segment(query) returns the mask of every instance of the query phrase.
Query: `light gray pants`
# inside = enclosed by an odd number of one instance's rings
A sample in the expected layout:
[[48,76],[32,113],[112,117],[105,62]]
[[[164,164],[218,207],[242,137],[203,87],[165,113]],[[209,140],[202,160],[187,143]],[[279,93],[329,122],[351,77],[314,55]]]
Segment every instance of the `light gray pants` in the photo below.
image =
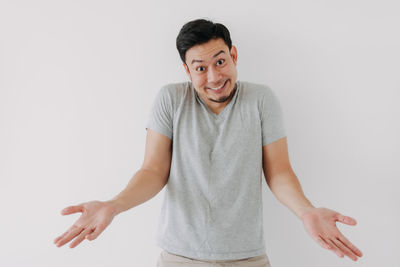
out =
[[269,260],[266,254],[254,257],[244,259],[236,260],[197,260],[177,255],[168,252],[163,250],[160,255],[157,262],[157,267],[195,267],[193,266],[200,267],[198,266],[207,267],[271,267]]

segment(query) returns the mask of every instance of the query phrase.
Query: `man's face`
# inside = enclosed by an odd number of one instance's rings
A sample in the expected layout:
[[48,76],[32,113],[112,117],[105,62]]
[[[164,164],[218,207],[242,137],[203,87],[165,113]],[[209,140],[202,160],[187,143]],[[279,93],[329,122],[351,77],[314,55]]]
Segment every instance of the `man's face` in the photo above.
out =
[[183,64],[188,75],[193,84],[196,91],[207,104],[209,103],[214,106],[218,103],[223,103],[228,100],[233,92],[237,77],[236,62],[237,64],[237,52],[236,47],[232,45],[231,51],[222,39],[218,38],[219,39],[213,39],[206,43],[194,46],[187,50],[186,55],[186,64]]

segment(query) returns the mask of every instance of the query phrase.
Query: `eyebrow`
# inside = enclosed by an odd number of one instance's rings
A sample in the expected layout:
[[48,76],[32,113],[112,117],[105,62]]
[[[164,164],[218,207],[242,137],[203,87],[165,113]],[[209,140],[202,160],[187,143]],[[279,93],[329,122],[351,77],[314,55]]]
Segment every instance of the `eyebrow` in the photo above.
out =
[[[221,50],[213,56],[213,58],[217,57],[219,54],[224,53],[226,52],[222,50]],[[201,60],[193,59],[191,63],[192,66],[195,62],[203,62],[203,60]]]

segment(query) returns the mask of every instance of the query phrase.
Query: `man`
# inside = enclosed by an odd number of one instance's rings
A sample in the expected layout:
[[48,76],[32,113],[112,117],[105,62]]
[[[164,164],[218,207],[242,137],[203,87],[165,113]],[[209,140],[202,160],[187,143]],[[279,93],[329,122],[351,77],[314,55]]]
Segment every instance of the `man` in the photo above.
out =
[[270,266],[265,250],[263,227],[261,183],[262,170],[269,187],[278,200],[290,209],[303,223],[306,230],[314,240],[324,248],[331,250],[341,257],[347,256],[355,261],[362,256],[361,251],[345,238],[336,227],[336,221],[352,225],[357,224],[354,219],[329,209],[314,207],[304,195],[299,182],[290,165],[281,108],[275,93],[267,86],[237,80],[237,48],[232,45],[228,29],[221,24],[201,19],[186,23],[177,36],[177,48],[190,81],[165,85],[158,93],[146,127],[147,131],[144,161],[142,166],[122,192],[109,201],[93,201],[65,208],[62,215],[82,212],[81,217],[69,230],[54,240],[57,246],[61,246],[74,239],[69,247],[74,247],[85,239],[93,240],[107,227],[116,215],[149,200],[166,186],[159,224],[157,243],[163,249],[157,266],[189,266],[201,263],[205,266],[228,263],[234,266]]

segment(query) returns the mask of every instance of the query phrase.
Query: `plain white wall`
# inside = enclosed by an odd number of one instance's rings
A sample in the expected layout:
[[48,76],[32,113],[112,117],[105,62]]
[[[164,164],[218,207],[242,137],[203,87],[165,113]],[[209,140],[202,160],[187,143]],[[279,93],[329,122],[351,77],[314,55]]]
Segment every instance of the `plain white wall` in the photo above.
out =
[[291,162],[307,196],[315,206],[323,206],[353,217],[359,222],[357,226],[338,225],[339,229],[365,254],[358,262],[340,258],[330,251],[323,249],[308,236],[299,220],[273,196],[264,182],[264,214],[267,251],[273,267],[290,266],[400,266],[400,260],[395,255],[400,248],[399,241],[399,123],[400,71],[399,4],[395,1],[199,1],[0,1],[0,187],[1,223],[0,266],[61,266],[154,266],[161,250],[154,242],[163,191],[148,202],[117,216],[108,228],[94,241],[85,241],[72,250],[66,245],[58,249],[51,241],[74,223],[80,214],[61,216],[59,211],[67,206],[95,199],[106,200],[119,193],[142,164],[145,138],[145,124],[156,93],[166,83],[188,80],[180,61],[175,45],[175,39],[182,25],[192,19],[207,18],[226,25],[238,50],[238,79],[267,84],[277,93],[283,108]]

